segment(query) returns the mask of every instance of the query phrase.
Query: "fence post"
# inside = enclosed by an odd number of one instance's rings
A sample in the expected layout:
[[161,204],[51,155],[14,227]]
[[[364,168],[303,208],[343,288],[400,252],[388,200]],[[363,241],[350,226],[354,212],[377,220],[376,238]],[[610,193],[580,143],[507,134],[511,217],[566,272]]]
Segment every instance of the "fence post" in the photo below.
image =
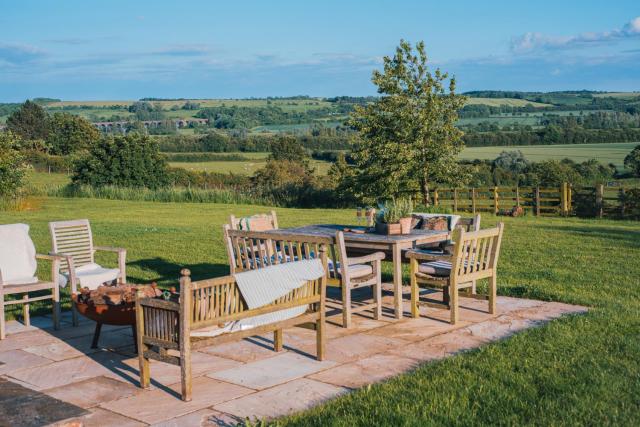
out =
[[561,216],[566,216],[566,184],[564,181],[561,185],[560,190],[560,204]]
[[623,186],[620,190],[619,200],[620,202],[620,214],[623,219],[625,214],[626,192],[624,187]]
[[453,193],[453,211],[456,212],[458,211],[458,207],[457,192],[457,188],[454,188]]
[[499,200],[498,192],[498,188],[496,185],[493,190],[494,190],[494,196],[493,194],[494,204],[494,213],[497,215],[499,211],[499,205],[498,198]]
[[536,186],[535,193],[535,212],[536,216],[540,216],[540,190],[539,186]]
[[519,186],[516,186],[515,193],[516,191],[516,206],[519,207],[520,205],[520,199]]
[[572,211],[572,185],[573,184],[569,183],[567,185],[567,214],[569,215]]
[[437,207],[438,207],[439,203],[439,199],[438,190],[436,189],[435,188],[433,196],[434,200],[434,206]]
[[476,212],[476,203],[475,192],[475,188],[473,188],[471,189],[472,203],[472,213],[475,214]]
[[599,183],[596,187],[596,207],[597,211],[596,211],[598,219],[603,217],[603,207],[604,185]]

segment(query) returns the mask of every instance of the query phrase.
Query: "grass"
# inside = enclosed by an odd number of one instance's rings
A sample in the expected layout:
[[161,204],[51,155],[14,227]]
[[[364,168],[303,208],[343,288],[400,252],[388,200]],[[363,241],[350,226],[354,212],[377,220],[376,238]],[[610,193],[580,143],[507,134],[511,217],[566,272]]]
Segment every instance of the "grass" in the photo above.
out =
[[[246,175],[253,175],[259,169],[264,167],[266,163],[266,156],[261,158],[257,156],[253,159],[248,161],[214,161],[192,162],[169,162],[170,166],[182,168],[194,171],[200,171],[224,173],[230,173]],[[330,162],[315,160],[310,160],[311,166],[315,168],[318,175],[326,175],[331,166]],[[261,153],[245,153],[248,154],[263,154]],[[246,154],[242,153],[243,157]]]
[[[640,421],[640,269],[640,226],[639,222],[525,217],[501,219],[506,222],[498,283],[500,294],[585,305],[593,307],[587,315],[566,317],[499,342],[435,363],[428,364],[386,382],[353,392],[316,408],[278,421],[280,425],[330,425],[335,426],[374,425],[637,425]],[[196,279],[227,274],[228,267],[220,229],[230,213],[246,215],[271,209],[252,206],[215,204],[202,205],[79,199],[46,198],[38,200],[39,209],[22,212],[0,212],[1,223],[24,222],[31,225],[31,234],[40,253],[50,250],[47,221],[77,218],[90,218],[96,242],[101,245],[126,246],[128,250],[128,274],[132,282],[145,283],[155,279],[165,285],[176,284],[180,267],[189,267]],[[356,218],[353,210],[322,210],[276,209],[282,227],[316,223],[351,223]],[[484,214],[484,225],[495,223],[496,218]],[[43,263],[38,274],[47,277]],[[99,262],[116,262],[106,257]]]
[[569,158],[577,162],[595,159],[604,164],[612,163],[622,170],[624,158],[635,146],[640,145],[639,141],[622,143],[582,144],[552,145],[518,146],[486,147],[466,147],[459,157],[466,160],[481,159],[494,159],[503,151],[508,151],[521,150],[528,160],[535,161],[550,160],[548,159],[560,160],[565,158]]
[[495,98],[469,97],[465,105],[485,105],[498,107],[499,106],[503,106],[523,107],[529,105],[529,104],[535,107],[546,107],[552,105],[548,104],[521,99],[509,98]]

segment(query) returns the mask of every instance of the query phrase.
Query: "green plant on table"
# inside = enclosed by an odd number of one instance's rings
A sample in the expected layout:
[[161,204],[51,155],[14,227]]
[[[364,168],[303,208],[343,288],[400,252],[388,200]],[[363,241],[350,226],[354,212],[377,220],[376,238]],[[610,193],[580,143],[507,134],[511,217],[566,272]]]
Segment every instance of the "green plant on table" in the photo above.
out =
[[380,205],[380,209],[377,216],[376,221],[389,224],[392,223],[397,223],[402,218],[410,217],[413,210],[413,203],[411,199],[407,197],[405,198],[399,198],[390,200]]

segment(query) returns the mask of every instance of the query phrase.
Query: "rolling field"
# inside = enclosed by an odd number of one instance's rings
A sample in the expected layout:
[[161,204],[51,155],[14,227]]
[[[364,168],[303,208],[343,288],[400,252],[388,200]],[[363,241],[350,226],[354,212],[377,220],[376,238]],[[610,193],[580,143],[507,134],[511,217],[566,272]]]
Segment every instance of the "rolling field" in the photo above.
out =
[[460,156],[461,159],[470,160],[476,159],[487,160],[495,159],[502,151],[510,151],[521,150],[528,160],[535,161],[550,160],[548,159],[558,160],[569,158],[577,162],[581,162],[592,159],[595,159],[604,164],[612,163],[622,170],[624,157],[636,146],[640,144],[640,142],[632,142],[630,143],[583,144],[558,145],[536,146],[511,146],[489,147],[469,147],[464,149]]
[[[229,173],[247,175],[253,175],[259,169],[265,166],[267,153],[254,153],[264,155],[263,159],[257,159],[250,161],[218,161],[196,162],[169,162],[170,166],[182,168],[193,171],[201,171],[223,173]],[[316,160],[310,160],[311,166],[315,168],[318,175],[326,175],[332,163]]]
[[[500,218],[506,225],[499,264],[498,294],[590,306],[588,314],[567,316],[471,351],[416,366],[415,370],[363,389],[351,391],[314,409],[279,420],[279,425],[356,426],[385,425],[637,425],[640,411],[640,342],[638,338],[640,331],[640,263],[628,261],[640,258],[640,227],[637,222],[567,218]],[[228,261],[222,241],[222,225],[231,213],[242,216],[269,211],[269,207],[239,205],[137,202],[84,199],[41,198],[37,200],[36,209],[20,212],[0,212],[0,223],[28,223],[38,252],[45,253],[51,248],[47,224],[51,220],[87,218],[91,221],[96,244],[127,247],[127,271],[132,283],[148,283],[154,279],[162,285],[176,285],[180,268],[189,268],[196,280],[228,274]],[[278,209],[278,218],[282,228],[317,223],[352,223],[355,218],[354,210],[304,209]],[[114,265],[114,257],[100,256],[97,261],[108,266]],[[498,218],[484,214],[482,221],[485,226],[493,225]],[[69,295],[67,287],[63,291],[63,309],[69,310]],[[36,301],[31,309],[42,313],[50,308]],[[45,263],[39,262],[38,276],[48,278]],[[384,280],[390,280],[390,266],[384,262]],[[18,315],[19,306],[11,306],[8,317]],[[295,342],[284,343],[295,348]]]

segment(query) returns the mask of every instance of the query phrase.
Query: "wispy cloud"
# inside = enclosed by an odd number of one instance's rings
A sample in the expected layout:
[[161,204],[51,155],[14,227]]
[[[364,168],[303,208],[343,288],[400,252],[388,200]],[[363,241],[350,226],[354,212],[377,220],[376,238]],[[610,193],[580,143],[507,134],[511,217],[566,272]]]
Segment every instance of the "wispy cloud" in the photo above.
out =
[[55,44],[66,45],[80,45],[89,43],[89,39],[79,38],[56,38],[52,39],[48,39],[44,41],[46,42]]
[[22,44],[14,44],[0,43],[0,61],[13,65],[18,65],[27,63],[40,58],[46,55],[45,51],[32,45]]
[[185,45],[174,45],[168,46],[158,50],[152,52],[152,55],[186,57],[199,56],[209,55],[212,51],[211,47],[207,45],[193,44],[187,44]]
[[539,51],[568,49],[623,40],[623,39],[640,38],[640,16],[633,19],[622,27],[608,31],[602,32],[588,32],[570,36],[556,36],[533,32],[529,32],[517,37],[512,38],[510,46],[512,53],[519,54],[524,54]]

